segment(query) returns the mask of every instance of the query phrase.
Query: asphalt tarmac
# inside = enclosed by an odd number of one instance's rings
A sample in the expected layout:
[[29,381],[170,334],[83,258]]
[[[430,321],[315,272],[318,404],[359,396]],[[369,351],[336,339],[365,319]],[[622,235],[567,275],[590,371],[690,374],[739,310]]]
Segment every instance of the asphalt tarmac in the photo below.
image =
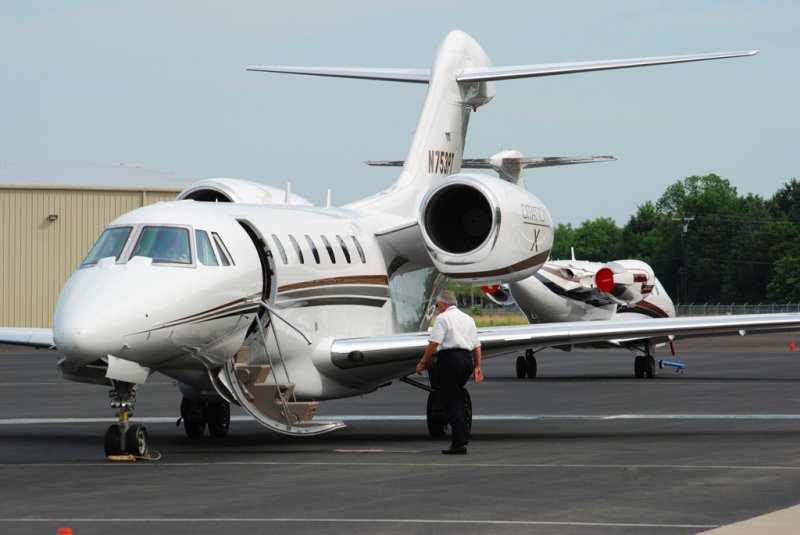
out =
[[103,434],[113,419],[106,388],[68,382],[58,378],[53,352],[0,346],[0,533],[55,534],[60,527],[71,527],[75,535],[153,533],[204,534],[237,533],[415,533],[680,534],[700,532],[800,504],[800,352],[789,352],[790,335],[771,335],[677,344],[679,354],[658,356],[687,364],[683,374],[666,368],[654,379],[634,379],[632,354],[622,351],[541,352],[537,380],[520,380],[515,377],[513,356],[487,360],[483,384],[469,384],[475,415],[468,456],[441,456],[446,440],[429,440],[424,419],[426,393],[399,381],[368,396],[323,403],[317,417],[341,417],[348,427],[321,437],[297,438],[276,435],[237,413],[228,438],[191,440],[175,425],[181,395],[171,381],[156,375],[140,388],[134,419],[147,425],[152,448],[162,453],[159,461],[111,464],[103,456]]

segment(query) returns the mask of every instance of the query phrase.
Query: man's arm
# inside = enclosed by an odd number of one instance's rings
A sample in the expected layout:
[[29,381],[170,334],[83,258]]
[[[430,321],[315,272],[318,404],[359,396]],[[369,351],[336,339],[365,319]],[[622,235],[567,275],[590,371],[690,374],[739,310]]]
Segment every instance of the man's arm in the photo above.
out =
[[438,347],[439,343],[434,341],[430,341],[423,356],[419,362],[416,367],[416,372],[419,376],[425,370],[427,361],[431,358],[431,355],[435,352]]
[[477,384],[483,380],[483,374],[481,368],[481,346],[477,346],[472,350],[473,364],[474,368],[473,372],[475,381]]

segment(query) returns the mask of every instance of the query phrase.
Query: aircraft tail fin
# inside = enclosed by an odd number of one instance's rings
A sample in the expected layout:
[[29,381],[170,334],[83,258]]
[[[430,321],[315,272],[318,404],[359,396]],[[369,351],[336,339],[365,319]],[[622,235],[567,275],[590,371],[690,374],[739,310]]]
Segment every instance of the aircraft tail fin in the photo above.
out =
[[[456,30],[450,32],[440,46],[431,69],[411,69],[263,66],[250,66],[247,70],[316,76],[337,77],[428,84],[428,91],[409,152],[403,163],[403,170],[395,183],[388,190],[346,206],[382,214],[392,214],[405,219],[416,219],[420,201],[435,181],[460,171],[462,167],[463,153],[470,113],[491,100],[494,94],[494,82],[498,80],[547,76],[721,59],[755,55],[757,50],[735,52],[549,64],[492,67],[487,55],[477,42],[465,33]],[[576,158],[558,159],[533,159],[515,164],[531,167],[593,161],[608,161],[609,157],[590,157],[580,161]]]

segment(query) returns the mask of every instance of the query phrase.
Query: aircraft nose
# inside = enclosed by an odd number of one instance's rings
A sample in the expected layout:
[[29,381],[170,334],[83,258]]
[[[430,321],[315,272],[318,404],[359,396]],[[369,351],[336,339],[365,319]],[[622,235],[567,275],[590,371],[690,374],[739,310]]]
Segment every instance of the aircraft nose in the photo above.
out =
[[54,340],[58,351],[70,361],[80,364],[90,363],[108,354],[119,356],[123,350],[125,337],[139,325],[136,319],[136,307],[118,293],[109,290],[109,288],[87,287],[78,282],[65,288],[58,300],[54,322]]
[[[64,314],[54,322],[54,340],[59,352],[70,361],[81,364],[91,363],[108,354],[118,354],[117,346],[98,322],[78,313]],[[70,306],[67,310],[72,310]]]

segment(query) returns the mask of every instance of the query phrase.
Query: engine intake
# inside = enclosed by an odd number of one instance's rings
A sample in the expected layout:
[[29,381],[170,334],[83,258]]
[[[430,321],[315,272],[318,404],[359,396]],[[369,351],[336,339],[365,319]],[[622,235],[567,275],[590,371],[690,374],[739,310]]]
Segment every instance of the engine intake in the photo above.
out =
[[443,251],[455,254],[463,254],[475,250],[490,237],[494,226],[494,218],[491,204],[481,192],[472,186],[464,184],[457,184],[451,187],[442,189],[433,194],[425,210],[425,226],[433,243]]
[[540,201],[525,189],[505,181],[486,175],[458,174],[437,182],[423,198],[420,208],[419,223],[429,256],[438,270],[448,277],[475,283],[495,283],[517,281],[532,274],[547,260],[552,244],[553,233],[549,213]]

